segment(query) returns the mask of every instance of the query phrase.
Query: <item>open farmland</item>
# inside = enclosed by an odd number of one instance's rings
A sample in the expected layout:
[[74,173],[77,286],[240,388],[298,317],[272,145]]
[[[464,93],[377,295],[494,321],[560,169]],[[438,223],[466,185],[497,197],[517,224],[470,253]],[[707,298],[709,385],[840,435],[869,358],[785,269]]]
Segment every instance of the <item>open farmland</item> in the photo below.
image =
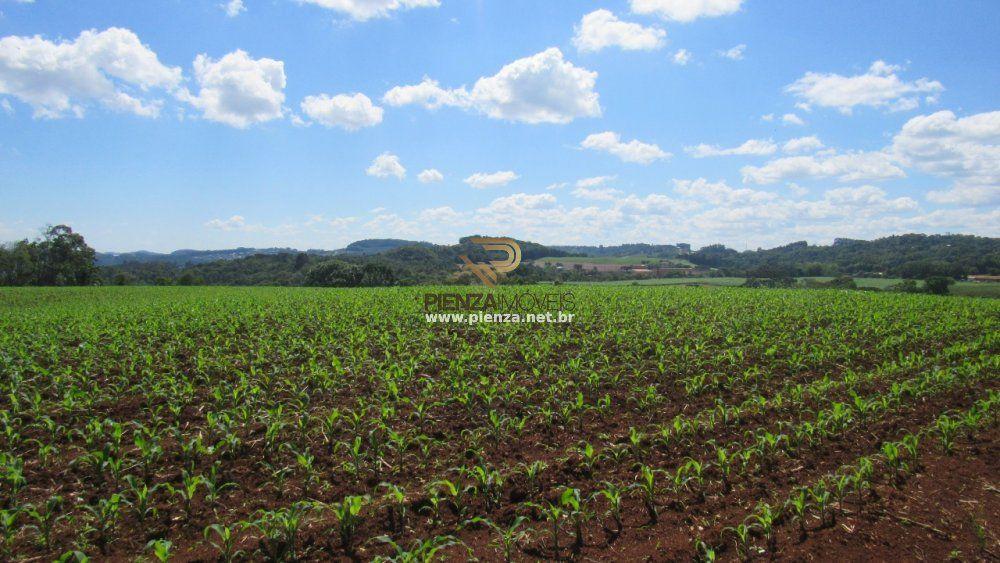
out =
[[[851,559],[994,558],[1000,553],[1000,444],[997,433],[1000,381],[1000,301],[968,298],[810,290],[745,290],[736,288],[575,286],[577,322],[570,324],[428,325],[418,307],[425,288],[352,290],[197,288],[0,289],[1,475],[0,559],[48,561],[76,550],[96,560],[309,560],[394,558],[399,561],[536,559],[669,560],[766,557]],[[497,291],[552,291],[538,287]]]

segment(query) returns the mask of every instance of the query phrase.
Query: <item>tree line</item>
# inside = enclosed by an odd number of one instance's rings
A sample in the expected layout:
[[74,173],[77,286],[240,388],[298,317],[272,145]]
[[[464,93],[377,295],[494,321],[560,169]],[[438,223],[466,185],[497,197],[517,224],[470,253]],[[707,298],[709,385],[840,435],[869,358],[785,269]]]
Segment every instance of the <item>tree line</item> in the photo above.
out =
[[[373,254],[342,254],[334,257],[324,254],[287,252],[255,255],[237,259],[185,264],[170,262],[131,262],[101,267],[95,266],[95,251],[88,246],[83,236],[64,224],[46,228],[42,236],[34,241],[24,240],[0,246],[0,286],[30,285],[45,286],[74,285],[259,285],[344,287],[474,283],[474,277],[455,268],[464,254],[474,261],[487,261],[493,257],[466,236],[455,245],[412,244]],[[974,273],[1000,274],[1000,239],[962,235],[903,235],[868,241],[839,239],[831,246],[810,246],[805,241],[767,250],[740,252],[718,245],[707,246],[687,256],[692,263],[712,269],[713,275],[743,277],[754,280],[751,285],[782,285],[799,277],[824,276],[897,277],[933,281],[934,286]],[[545,257],[571,256],[571,252],[520,240],[523,264],[503,280],[511,285],[547,282],[604,281],[635,279],[629,272],[600,272],[571,268],[537,267],[531,261]]]

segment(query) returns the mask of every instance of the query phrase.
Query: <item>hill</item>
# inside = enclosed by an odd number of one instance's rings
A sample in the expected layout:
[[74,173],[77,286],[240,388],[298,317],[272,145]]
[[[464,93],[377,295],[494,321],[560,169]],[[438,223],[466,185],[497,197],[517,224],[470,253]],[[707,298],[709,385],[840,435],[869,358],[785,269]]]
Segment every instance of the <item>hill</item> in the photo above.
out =
[[756,270],[780,270],[786,276],[855,275],[888,276],[921,279],[935,275],[961,277],[971,274],[1000,274],[1000,239],[967,235],[940,235],[904,234],[867,241],[851,239],[836,239],[832,245],[809,245],[806,241],[797,242],[771,249],[740,252],[718,245],[705,246],[687,257],[692,263],[739,273]]

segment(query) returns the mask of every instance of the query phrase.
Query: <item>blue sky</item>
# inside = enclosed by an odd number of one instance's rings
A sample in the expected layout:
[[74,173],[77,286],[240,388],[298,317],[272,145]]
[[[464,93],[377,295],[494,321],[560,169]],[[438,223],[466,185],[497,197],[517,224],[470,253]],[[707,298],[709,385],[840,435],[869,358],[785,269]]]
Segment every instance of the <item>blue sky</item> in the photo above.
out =
[[334,249],[361,238],[398,237],[446,243],[468,234],[508,235],[550,244],[648,242],[724,243],[740,249],[804,240],[827,244],[836,237],[870,238],[900,232],[958,232],[1000,237],[1000,35],[998,2],[856,2],[732,0],[624,0],[543,2],[535,0],[178,0],[116,1],[0,0],[0,241],[35,236],[46,223],[69,223],[101,251],[272,246]]

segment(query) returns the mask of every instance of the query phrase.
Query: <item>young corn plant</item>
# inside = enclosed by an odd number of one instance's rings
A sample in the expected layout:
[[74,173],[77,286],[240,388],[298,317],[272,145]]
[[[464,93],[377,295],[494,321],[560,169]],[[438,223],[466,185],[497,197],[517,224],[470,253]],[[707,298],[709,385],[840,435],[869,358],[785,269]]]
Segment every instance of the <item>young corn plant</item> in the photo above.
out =
[[297,540],[299,531],[305,522],[307,517],[314,507],[313,503],[303,502],[297,502],[290,507],[275,511],[261,511],[257,520],[252,524],[262,535],[260,542],[260,550],[263,557],[269,561],[296,561]]
[[165,563],[170,560],[172,554],[173,544],[169,540],[163,539],[155,539],[148,542],[146,546],[147,551],[151,552],[155,560],[161,563]]
[[785,511],[790,515],[791,519],[797,523],[799,532],[799,540],[803,541],[807,538],[806,519],[810,506],[809,500],[810,496],[805,488],[800,488],[785,502]]
[[216,505],[219,503],[222,493],[228,490],[237,488],[236,482],[226,481],[219,469],[219,463],[217,462],[210,468],[209,475],[201,477],[201,484],[205,490],[205,499],[209,504]]
[[94,542],[100,551],[102,555],[107,555],[107,548],[114,538],[114,533],[120,514],[120,508],[123,498],[118,494],[113,494],[109,497],[100,499],[94,504],[83,506],[84,510],[89,514],[90,520],[84,531],[85,535],[94,537]]
[[401,532],[405,528],[407,521],[407,499],[405,491],[401,488],[391,483],[381,483],[380,488],[386,489],[382,499],[386,507],[387,519],[389,529],[394,532]]
[[361,513],[365,507],[369,504],[370,500],[368,496],[345,496],[339,504],[334,505],[330,508],[337,520],[337,528],[342,549],[349,554],[353,555],[354,551],[353,541],[357,530],[362,521]]
[[747,518],[752,521],[752,526],[758,530],[764,538],[767,543],[767,549],[771,554],[775,554],[775,542],[774,529],[780,516],[780,511],[775,511],[769,504],[761,502],[757,507],[754,513]]
[[830,527],[836,525],[836,513],[833,507],[833,494],[828,485],[826,479],[819,479],[810,490],[810,496],[815,506],[820,514],[821,527]]
[[0,509],[0,553],[5,560],[10,554],[10,547],[16,534],[20,529],[17,523],[19,512],[13,509]]
[[935,424],[935,429],[937,432],[940,443],[945,454],[950,456],[953,452],[954,446],[954,439],[961,425],[961,423],[952,418],[947,415],[941,415],[937,420]]
[[561,523],[566,514],[561,504],[555,504],[546,501],[544,504],[534,503],[527,503],[527,506],[531,507],[539,511],[543,519],[550,523],[551,535],[552,539],[553,553],[557,554],[561,551],[559,540],[561,527]]
[[519,548],[520,544],[529,538],[531,534],[522,527],[527,520],[524,516],[517,516],[510,525],[504,526],[495,523],[491,520],[487,518],[477,517],[469,521],[471,523],[485,525],[491,529],[496,536],[489,544],[501,552],[505,563],[511,563],[513,560],[513,553]]
[[529,494],[538,494],[542,492],[542,488],[540,478],[541,473],[549,467],[544,461],[536,460],[529,464],[520,464],[519,466],[527,481],[529,490]]
[[[425,540],[419,539],[414,541],[408,549],[387,536],[380,536],[373,539],[392,547],[394,554],[389,556],[377,556],[372,560],[377,563],[429,563],[439,560],[439,551],[462,543],[451,535],[447,536],[438,536]],[[468,554],[471,558],[471,549]]]
[[39,545],[47,550],[51,547],[52,533],[56,525],[61,521],[68,518],[69,514],[61,514],[64,502],[62,496],[51,496],[42,507],[29,506],[25,512],[32,523],[27,528],[34,530],[37,536]]
[[734,527],[728,527],[723,531],[728,534],[733,538],[734,545],[737,555],[740,559],[748,560],[753,536],[751,527],[744,522]]
[[244,555],[244,551],[236,549],[237,536],[233,527],[226,526],[216,523],[208,526],[204,529],[203,534],[205,538],[219,553],[219,559],[226,563],[231,563],[238,558]]
[[[614,530],[609,530],[612,538],[617,538],[623,530],[622,509],[622,501],[625,491],[623,488],[610,482],[606,481],[602,483],[603,488],[598,491],[593,495],[603,497],[608,504],[608,513],[615,525]],[[607,525],[604,529],[608,530]]]
[[153,496],[156,490],[163,485],[157,485],[151,488],[144,482],[131,475],[127,475],[125,478],[127,485],[123,498],[124,502],[130,506],[136,518],[140,523],[144,523],[148,518],[157,516],[157,511],[153,500]]
[[182,477],[180,487],[175,487],[167,482],[164,486],[170,495],[178,497],[182,500],[183,507],[186,514],[190,519],[193,515],[193,502],[197,494],[198,488],[202,486],[203,478],[200,476],[192,476],[186,470],[182,470]]
[[574,529],[574,540],[573,549],[574,553],[579,553],[584,544],[584,536],[583,527],[585,522],[589,519],[590,515],[585,502],[578,489],[572,488],[566,488],[560,496],[560,503],[566,512],[568,518],[572,521]]
[[647,511],[649,518],[649,524],[656,524],[658,521],[658,512],[656,504],[656,498],[659,492],[656,482],[656,474],[659,470],[654,470],[645,465],[641,465],[637,478],[637,482],[633,484],[631,488],[637,491]]

